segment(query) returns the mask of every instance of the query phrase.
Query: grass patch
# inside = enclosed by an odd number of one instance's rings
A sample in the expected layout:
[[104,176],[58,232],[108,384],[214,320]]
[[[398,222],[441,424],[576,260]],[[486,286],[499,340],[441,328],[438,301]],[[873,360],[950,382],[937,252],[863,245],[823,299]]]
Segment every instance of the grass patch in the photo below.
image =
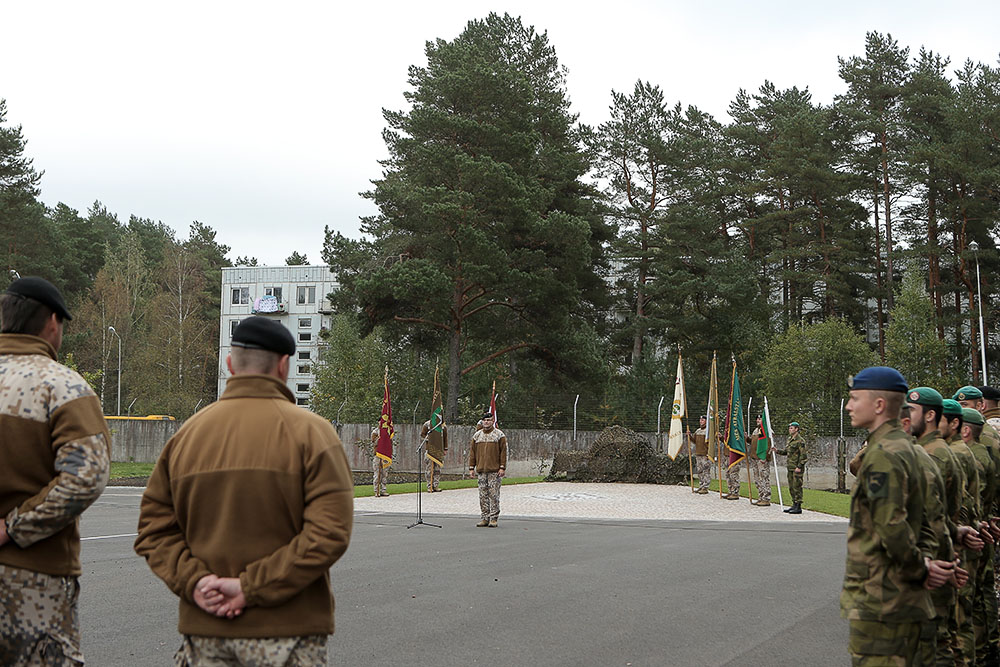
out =
[[150,476],[155,466],[155,463],[115,462],[110,463],[110,475],[111,479],[116,479],[128,477],[146,477]]
[[[805,488],[803,492],[803,509],[848,518],[850,506],[850,495]],[[789,488],[782,486],[782,498],[786,506],[791,504]],[[750,497],[748,483],[741,483],[740,490],[741,497]],[[777,487],[772,485],[772,493],[771,502],[777,505],[778,495]],[[718,480],[711,482],[710,489],[717,493],[719,489]],[[757,497],[756,485],[752,485],[753,498]]]
[[[479,485],[477,479],[464,479],[460,480],[442,480],[440,486],[443,490],[469,488],[475,488]],[[389,495],[396,494],[414,493],[418,490],[415,482],[408,483],[388,484],[386,488]],[[545,480],[544,476],[532,476],[530,477],[505,477],[502,482],[502,486],[540,482]],[[374,487],[370,484],[355,487],[355,497],[369,497],[374,495]],[[426,491],[427,484],[423,482],[420,486],[422,491]]]

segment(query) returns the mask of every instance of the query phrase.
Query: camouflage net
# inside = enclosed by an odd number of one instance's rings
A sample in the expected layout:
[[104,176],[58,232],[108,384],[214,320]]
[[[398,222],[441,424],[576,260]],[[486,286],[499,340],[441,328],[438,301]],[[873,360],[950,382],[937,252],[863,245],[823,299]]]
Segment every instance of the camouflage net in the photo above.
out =
[[658,453],[646,439],[629,429],[617,425],[605,428],[588,451],[562,451],[556,452],[548,481],[609,482],[668,484],[689,484],[689,465],[686,455],[671,461],[669,457]]

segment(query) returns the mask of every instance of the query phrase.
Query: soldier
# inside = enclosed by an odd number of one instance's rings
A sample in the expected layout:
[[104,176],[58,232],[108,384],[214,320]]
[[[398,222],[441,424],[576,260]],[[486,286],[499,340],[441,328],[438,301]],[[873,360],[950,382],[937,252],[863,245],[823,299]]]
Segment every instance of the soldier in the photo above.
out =
[[492,413],[487,413],[483,415],[483,428],[474,432],[470,445],[469,458],[469,471],[477,473],[482,518],[477,527],[497,527],[500,508],[500,491],[501,481],[505,474],[507,458],[507,440],[505,434],[499,429],[495,427]]
[[989,425],[1000,432],[1000,390],[989,386],[979,386],[982,397],[983,406],[980,411]]
[[[975,651],[977,664],[995,664],[997,658],[996,645],[990,641],[990,637],[997,634],[997,614],[993,562],[993,549],[992,540],[985,524],[981,523],[982,529],[980,533],[986,543],[977,567],[973,608],[973,625],[975,636]],[[982,433],[984,422],[982,415],[975,409],[964,407],[963,412],[962,439],[970,448],[984,472],[980,486],[980,498],[981,518],[994,516],[998,490],[997,468],[989,450],[978,439]]]
[[[428,475],[427,492],[441,492],[440,481],[442,467],[434,463],[429,454],[425,450],[425,459]],[[446,456],[448,449],[448,430],[446,424],[441,424],[443,452]],[[431,429],[431,421],[427,419],[422,426],[420,434],[421,439],[426,439]],[[481,425],[477,430],[481,430]]]
[[693,440],[697,474],[699,478],[699,487],[692,492],[704,495],[709,492],[709,487],[712,477],[712,462],[709,457],[707,437],[707,419],[706,415],[701,415],[699,422],[699,428],[694,432]]
[[28,276],[12,283],[0,298],[0,438],[0,580],[0,665],[83,664],[78,614],[80,559],[79,515],[99,497],[109,479],[110,437],[97,395],[80,375],[55,361],[62,341],[64,321],[72,319],[58,290],[46,280]]
[[219,401],[191,417],[165,445],[142,499],[135,550],[180,599],[179,628],[184,640],[175,657],[177,666],[206,664],[327,665],[327,638],[334,630],[334,604],[328,570],[348,548],[353,522],[353,480],[341,442],[328,421],[296,405],[286,383],[295,342],[288,330],[273,320],[258,316],[244,319],[235,330],[227,363],[232,374]]
[[975,592],[976,573],[984,543],[980,537],[980,524],[979,520],[980,472],[981,467],[971,449],[962,441],[961,434],[963,408],[954,399],[943,399],[942,404],[942,419],[939,425],[942,437],[948,444],[963,474],[965,485],[961,514],[961,524],[958,528],[962,547],[958,553],[969,578],[958,586],[958,604],[956,610],[956,642],[955,651],[958,664],[972,665],[975,661],[975,637],[973,627],[973,604]]
[[373,484],[375,497],[388,496],[387,489],[387,484],[389,473],[390,464],[378,456],[376,452],[377,443],[379,438],[379,426],[372,429],[370,437],[372,448]]
[[847,406],[852,426],[869,430],[868,445],[852,492],[847,547],[847,564],[841,600],[841,613],[850,623],[849,649],[855,664],[865,664],[875,659],[880,664],[914,664],[923,627],[935,614],[927,591],[946,583],[954,574],[953,568],[942,566],[932,558],[938,547],[929,531],[924,530],[925,518],[926,478],[919,467],[917,456],[908,436],[901,429],[898,417],[907,389],[906,382],[897,370],[885,367],[873,367],[862,370],[850,382],[850,397]]
[[[937,538],[939,543],[938,559],[953,562],[953,567],[958,567],[956,548],[959,537],[957,527],[960,521],[964,484],[963,474],[948,445],[940,436],[939,426],[944,401],[940,393],[930,387],[919,387],[909,391],[901,418],[905,429],[916,439],[918,458],[925,463],[929,462],[934,465],[935,480],[928,476],[929,492],[926,506],[931,525],[939,527]],[[930,594],[937,613],[935,620],[936,651],[929,652],[937,657],[926,660],[924,664],[954,665],[957,645],[956,587],[950,585],[937,588]],[[936,504],[940,501],[943,514],[938,525]],[[934,643],[928,638],[928,646]]]
[[748,460],[753,463],[754,479],[758,492],[758,500],[750,502],[759,507],[765,507],[770,505],[771,492],[770,475],[770,464],[772,460],[774,449],[771,442],[767,443],[768,447],[764,455],[764,459],[759,458],[757,449],[759,440],[766,439],[765,436],[761,417],[758,417],[756,427],[749,440],[748,447]]
[[786,463],[789,489],[793,505],[783,511],[786,513],[795,514],[801,514],[801,507],[803,495],[803,473],[807,459],[807,455],[805,443],[799,432],[799,424],[793,421],[789,425],[789,437],[785,450],[778,449],[774,450],[779,454],[787,456]]

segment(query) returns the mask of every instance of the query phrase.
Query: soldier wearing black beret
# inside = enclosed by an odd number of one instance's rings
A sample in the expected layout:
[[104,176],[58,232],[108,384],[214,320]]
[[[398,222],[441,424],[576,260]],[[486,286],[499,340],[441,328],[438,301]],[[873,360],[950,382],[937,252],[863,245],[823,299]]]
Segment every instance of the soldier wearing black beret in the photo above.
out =
[[[202,664],[198,657],[208,653],[229,658],[238,655],[255,664],[271,664],[264,656],[285,655],[289,664],[327,664],[327,635],[333,632],[334,608],[328,569],[348,548],[353,520],[353,480],[340,438],[326,419],[297,406],[286,382],[295,343],[291,333],[278,322],[259,316],[244,319],[235,331],[227,364],[232,373],[220,400],[191,417],[165,446],[142,499],[135,550],[181,599],[179,621],[182,644],[176,656],[179,664]],[[247,638],[255,638],[252,651],[247,648]]]

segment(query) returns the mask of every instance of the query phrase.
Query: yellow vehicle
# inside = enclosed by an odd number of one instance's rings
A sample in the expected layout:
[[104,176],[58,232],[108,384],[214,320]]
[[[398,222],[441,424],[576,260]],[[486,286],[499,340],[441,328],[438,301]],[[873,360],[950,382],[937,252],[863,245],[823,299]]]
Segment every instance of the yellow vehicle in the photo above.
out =
[[105,415],[105,420],[130,420],[153,421],[176,421],[175,417],[167,415],[130,416],[111,416]]

